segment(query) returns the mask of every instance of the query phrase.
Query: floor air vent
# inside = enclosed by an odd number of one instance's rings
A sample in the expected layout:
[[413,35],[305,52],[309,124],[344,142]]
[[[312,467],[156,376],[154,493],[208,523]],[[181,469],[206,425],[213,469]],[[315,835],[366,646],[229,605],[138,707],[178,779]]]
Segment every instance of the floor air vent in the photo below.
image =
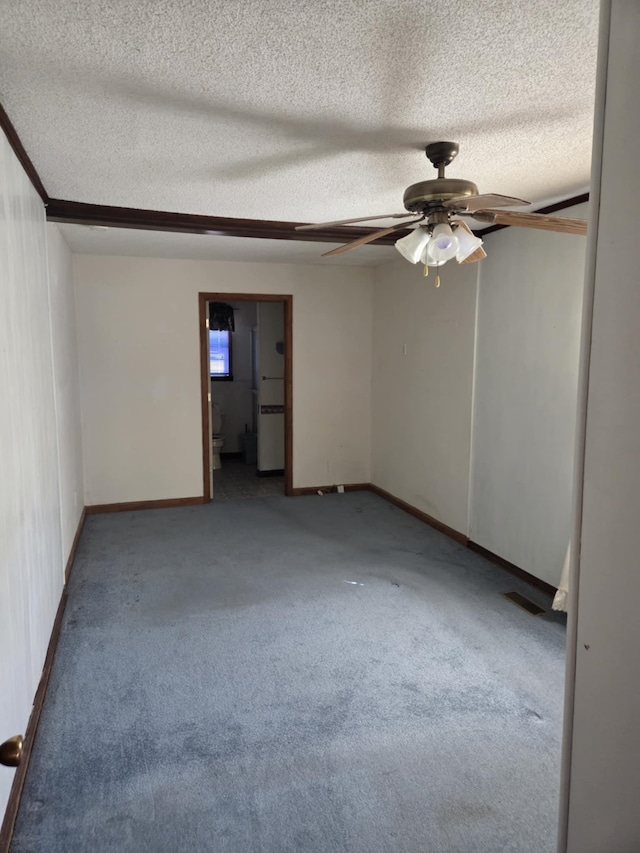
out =
[[537,616],[545,612],[545,610],[529,599],[517,591],[507,592],[502,594],[513,603],[525,610],[532,615]]

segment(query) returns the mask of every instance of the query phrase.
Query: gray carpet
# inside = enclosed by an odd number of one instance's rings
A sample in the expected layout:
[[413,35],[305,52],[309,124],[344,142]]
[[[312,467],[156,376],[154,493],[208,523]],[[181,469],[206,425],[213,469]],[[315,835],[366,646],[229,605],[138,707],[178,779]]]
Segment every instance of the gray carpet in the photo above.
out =
[[12,853],[128,853],[348,851],[355,853],[555,851],[565,632],[561,617],[550,614],[534,618],[505,599],[500,592],[517,588],[539,601],[541,594],[372,494],[364,492],[320,497],[255,499],[207,506],[88,517],[73,573],[63,627],[13,841]]

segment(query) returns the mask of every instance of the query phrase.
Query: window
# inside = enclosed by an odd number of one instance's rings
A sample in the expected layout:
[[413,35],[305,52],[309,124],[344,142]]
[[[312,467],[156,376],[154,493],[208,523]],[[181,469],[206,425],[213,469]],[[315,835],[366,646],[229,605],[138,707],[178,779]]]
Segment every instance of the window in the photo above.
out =
[[231,333],[228,331],[209,330],[209,344],[210,374],[212,379],[225,380],[233,380],[232,374]]

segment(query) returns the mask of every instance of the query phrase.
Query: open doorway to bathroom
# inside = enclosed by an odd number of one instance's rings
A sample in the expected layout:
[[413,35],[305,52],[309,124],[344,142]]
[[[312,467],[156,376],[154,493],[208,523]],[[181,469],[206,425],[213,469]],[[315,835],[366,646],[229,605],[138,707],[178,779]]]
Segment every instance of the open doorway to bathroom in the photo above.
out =
[[199,293],[202,417],[203,472],[203,493],[205,501],[228,500],[292,493],[292,299],[291,295],[210,293]]

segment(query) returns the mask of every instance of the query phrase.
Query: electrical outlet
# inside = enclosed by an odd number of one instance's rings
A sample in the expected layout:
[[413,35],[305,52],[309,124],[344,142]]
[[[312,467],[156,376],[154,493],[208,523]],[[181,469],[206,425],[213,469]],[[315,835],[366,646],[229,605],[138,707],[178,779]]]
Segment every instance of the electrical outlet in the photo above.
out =
[[337,492],[342,494],[345,491],[344,486],[345,485],[338,485],[337,488]]

